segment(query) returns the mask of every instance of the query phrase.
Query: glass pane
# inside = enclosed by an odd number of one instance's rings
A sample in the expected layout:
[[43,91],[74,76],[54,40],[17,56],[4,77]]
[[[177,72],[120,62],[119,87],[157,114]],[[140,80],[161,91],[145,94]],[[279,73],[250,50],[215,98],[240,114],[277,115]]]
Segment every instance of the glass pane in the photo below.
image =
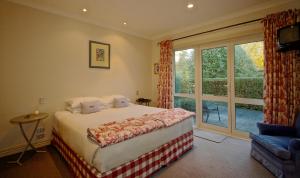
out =
[[220,47],[218,48],[204,49],[201,54],[202,56],[202,86],[203,94],[207,94],[219,96],[226,96],[227,94],[227,48],[225,47]]
[[256,124],[257,122],[261,122],[263,119],[263,106],[253,105],[247,104],[243,104],[237,103],[236,105],[235,103],[236,119],[236,129],[242,131],[249,132],[258,133],[258,130]]
[[209,101],[203,101],[202,104],[203,122],[206,123],[222,127],[228,127],[228,108],[227,103],[223,102]]
[[[196,106],[195,99],[185,97],[181,97],[175,96],[174,99],[174,107],[177,108],[181,108],[194,112],[196,112]],[[196,123],[195,116],[193,119],[193,125],[197,124]]]
[[263,69],[264,61],[263,42],[261,41],[259,42],[255,42],[243,44],[235,45],[235,75],[234,73],[235,79],[235,96],[243,98],[251,98],[262,99],[263,95]]
[[174,107],[181,108],[194,112],[196,111],[195,100],[195,99],[185,97],[181,97],[175,96],[174,99]]
[[186,49],[188,50],[175,51],[175,93],[194,93],[195,87],[195,76],[194,53],[194,49]]

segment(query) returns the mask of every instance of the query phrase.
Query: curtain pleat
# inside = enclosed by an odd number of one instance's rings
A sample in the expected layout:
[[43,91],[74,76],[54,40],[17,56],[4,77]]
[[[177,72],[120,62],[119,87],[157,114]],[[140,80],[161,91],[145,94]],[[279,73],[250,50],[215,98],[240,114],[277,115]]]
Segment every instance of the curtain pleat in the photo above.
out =
[[159,72],[158,91],[158,107],[163,108],[168,108],[166,109],[172,108],[172,101],[173,97],[172,88],[172,60],[173,48],[172,41],[168,40],[160,43],[160,57]]
[[264,77],[264,101],[265,105],[264,110],[264,120],[266,123],[290,126],[294,124],[296,115],[299,110],[300,105],[299,92],[299,71],[297,71],[299,60],[299,55],[299,51],[295,50],[290,51],[286,52],[281,52],[277,50],[277,30],[281,28],[286,26],[295,24],[299,20],[300,14],[300,10],[299,9],[295,10],[290,10],[268,15],[262,21],[264,25],[264,37],[265,59],[264,66],[265,64]]

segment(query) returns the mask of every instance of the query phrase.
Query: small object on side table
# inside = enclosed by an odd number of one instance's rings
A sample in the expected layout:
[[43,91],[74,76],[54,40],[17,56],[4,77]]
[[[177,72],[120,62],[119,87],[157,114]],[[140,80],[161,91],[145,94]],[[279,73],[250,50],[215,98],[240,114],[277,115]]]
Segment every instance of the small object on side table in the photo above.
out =
[[149,106],[149,105],[151,101],[151,99],[143,98],[139,98],[135,101],[139,104]]
[[[10,122],[10,123],[14,124],[18,124],[22,133],[22,134],[25,139],[27,143],[26,147],[25,148],[16,161],[11,161],[7,163],[15,163],[19,165],[22,165],[20,161],[24,154],[27,150],[30,147],[37,152],[46,152],[44,151],[39,151],[33,146],[32,141],[37,129],[39,124],[41,120],[45,119],[50,115],[47,113],[40,113],[36,114],[29,114],[16,117],[11,119]],[[29,137],[26,136],[23,126],[23,124],[31,123],[35,122],[36,122],[36,124],[33,131],[31,136]]]
[[33,112],[35,113],[33,114],[38,115],[39,114],[39,110],[37,110]]

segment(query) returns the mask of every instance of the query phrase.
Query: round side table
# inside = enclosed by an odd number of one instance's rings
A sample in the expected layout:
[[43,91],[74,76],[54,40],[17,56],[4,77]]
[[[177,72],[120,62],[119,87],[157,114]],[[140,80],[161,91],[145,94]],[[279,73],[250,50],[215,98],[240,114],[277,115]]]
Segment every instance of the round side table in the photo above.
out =
[[[41,120],[45,119],[50,115],[47,113],[40,113],[38,114],[32,114],[22,115],[11,119],[10,122],[10,123],[14,124],[18,124],[20,128],[21,132],[27,143],[26,147],[25,148],[16,161],[11,161],[8,163],[15,163],[19,165],[22,165],[20,161],[24,154],[27,150],[30,147],[37,152],[46,152],[44,151],[39,151],[33,146],[32,141]],[[23,125],[24,124],[30,123],[34,123],[35,121],[35,126],[33,131],[30,137],[27,136],[24,130]]]

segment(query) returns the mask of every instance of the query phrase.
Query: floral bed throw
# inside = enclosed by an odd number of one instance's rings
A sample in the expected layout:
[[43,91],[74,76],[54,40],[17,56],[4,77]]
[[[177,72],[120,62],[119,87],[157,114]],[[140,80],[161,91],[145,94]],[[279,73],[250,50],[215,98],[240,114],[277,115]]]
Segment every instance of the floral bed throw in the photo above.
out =
[[195,115],[195,112],[190,112],[180,108],[176,108],[174,109],[170,109],[156,113],[152,114],[146,114],[138,118],[129,118],[121,122],[115,122],[117,121],[106,123],[107,124],[102,124],[95,128],[88,128],[87,131],[89,139],[96,143],[101,147],[105,147],[109,145],[121,142],[140,135],[145,134],[158,129],[171,126],[188,118]]

